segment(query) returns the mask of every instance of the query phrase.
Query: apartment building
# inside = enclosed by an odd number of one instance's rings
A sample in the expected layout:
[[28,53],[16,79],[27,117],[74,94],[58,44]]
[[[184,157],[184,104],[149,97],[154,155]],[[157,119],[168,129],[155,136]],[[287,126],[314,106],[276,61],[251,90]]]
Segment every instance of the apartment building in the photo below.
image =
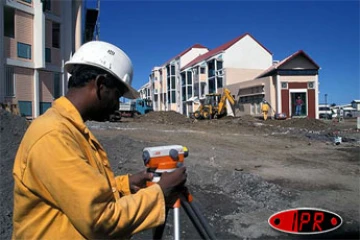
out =
[[84,1],[80,0],[59,1],[57,0],[8,0],[4,1],[0,1],[0,14],[1,18],[0,33],[0,75],[0,102],[4,103],[17,104],[19,108],[21,115],[30,118],[35,118],[45,112],[56,98],[66,93],[68,76],[64,73],[63,68],[64,63],[68,60],[74,51],[79,48],[89,35],[89,30],[93,32],[93,24],[96,14],[87,14],[95,11],[87,12],[84,8]]
[[[222,93],[224,88],[228,88],[236,100],[236,115],[242,115],[248,114],[257,116],[261,114],[260,110],[261,100],[266,99],[271,105],[274,113],[285,112],[290,118],[295,111],[294,100],[299,95],[304,102],[301,117],[316,118],[318,101],[318,72],[319,66],[303,51],[299,51],[281,61],[273,61],[273,54],[250,34],[246,33],[229,41],[212,50],[207,49],[201,54],[181,65],[176,61],[180,57],[175,57],[162,66],[153,68],[149,80],[153,94],[154,105],[158,106],[155,110],[162,111],[173,110],[183,114],[189,116],[200,106],[200,101],[209,93]],[[168,104],[163,104],[166,99]]]
[[150,84],[149,82],[140,87],[140,89],[138,90],[140,97],[138,98],[145,99],[151,99],[151,93]]
[[180,80],[181,82],[180,73],[181,69],[187,64],[195,58],[209,51],[207,48],[199,44],[195,44],[182,52],[178,54],[160,66],[153,68],[149,78],[151,97],[153,101],[153,106],[155,111],[168,111],[172,110],[174,111],[181,112],[181,93],[180,91],[181,87]]

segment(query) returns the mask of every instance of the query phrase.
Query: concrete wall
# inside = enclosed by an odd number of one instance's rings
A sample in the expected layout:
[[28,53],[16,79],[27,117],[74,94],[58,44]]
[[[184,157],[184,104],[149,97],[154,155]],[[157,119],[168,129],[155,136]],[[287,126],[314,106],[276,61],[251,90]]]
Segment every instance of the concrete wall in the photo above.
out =
[[262,69],[264,70],[268,68],[272,65],[272,55],[260,45],[252,38],[250,36],[246,36],[226,50],[223,56],[224,64],[223,68],[231,68],[254,69]]
[[204,54],[204,53],[208,52],[208,49],[202,48],[192,48],[191,50],[186,53],[182,56],[180,58],[180,68],[184,67],[187,64],[193,60],[200,55]]
[[251,80],[252,79],[253,79],[261,73],[264,71],[261,69],[251,69],[231,68],[226,68],[225,70],[224,68],[226,79],[226,85],[229,85],[238,83]]
[[33,99],[33,80],[34,70],[26,68],[15,67],[14,70],[15,77],[16,97],[16,101],[32,101]]
[[281,76],[281,82],[304,82],[315,81],[317,80],[316,76]]
[[40,82],[39,87],[39,91],[40,95],[39,98],[40,102],[51,102],[53,101],[54,85],[54,74],[51,72],[43,71],[39,71],[39,80]]

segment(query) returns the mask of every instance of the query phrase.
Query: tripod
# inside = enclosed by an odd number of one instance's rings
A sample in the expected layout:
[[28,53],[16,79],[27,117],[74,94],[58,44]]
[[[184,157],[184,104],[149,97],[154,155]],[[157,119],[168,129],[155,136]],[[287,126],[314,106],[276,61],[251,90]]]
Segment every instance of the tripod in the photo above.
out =
[[[162,173],[174,171],[175,169],[183,164],[184,160],[188,155],[188,148],[180,145],[169,145],[167,146],[161,146],[145,148],[143,150],[143,160],[148,172],[152,172],[154,176],[152,183],[148,181],[147,186],[159,181]],[[209,226],[193,201],[193,197],[185,187],[184,191],[180,192],[180,196],[172,207],[174,211],[174,240],[180,240],[180,207],[183,206],[185,211],[200,235],[204,239],[208,239],[215,240],[216,238]],[[166,214],[165,223],[155,228],[153,232],[153,239],[161,239],[165,228],[166,222],[170,208],[166,207]]]
[[[215,240],[216,238],[214,234],[211,230],[210,227],[200,212],[193,199],[192,195],[188,192],[183,192],[180,196],[176,201],[172,208],[174,213],[174,240],[180,240],[180,207],[182,206],[191,221],[198,232],[202,239],[208,239]],[[170,208],[166,207],[166,218],[164,224],[154,229],[153,234],[153,239],[162,239],[163,233],[165,228],[166,222]]]

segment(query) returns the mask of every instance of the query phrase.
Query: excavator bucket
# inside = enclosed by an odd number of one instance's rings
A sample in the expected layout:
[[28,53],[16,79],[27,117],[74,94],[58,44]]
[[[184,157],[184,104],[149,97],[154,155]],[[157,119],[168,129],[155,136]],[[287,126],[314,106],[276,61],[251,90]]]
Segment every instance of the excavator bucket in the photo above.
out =
[[226,99],[226,108],[227,116],[230,116],[235,117],[235,112],[233,108],[233,104],[232,106],[228,99]]

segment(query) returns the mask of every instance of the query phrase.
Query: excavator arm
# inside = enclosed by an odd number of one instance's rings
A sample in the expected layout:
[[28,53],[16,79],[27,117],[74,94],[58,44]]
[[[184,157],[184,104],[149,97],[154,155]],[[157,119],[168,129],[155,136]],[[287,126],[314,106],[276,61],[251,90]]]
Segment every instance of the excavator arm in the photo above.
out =
[[230,90],[229,90],[226,88],[225,88],[222,96],[219,103],[218,108],[217,114],[220,115],[222,115],[226,105],[226,100],[228,100],[232,106],[235,104],[235,101],[231,94]]

